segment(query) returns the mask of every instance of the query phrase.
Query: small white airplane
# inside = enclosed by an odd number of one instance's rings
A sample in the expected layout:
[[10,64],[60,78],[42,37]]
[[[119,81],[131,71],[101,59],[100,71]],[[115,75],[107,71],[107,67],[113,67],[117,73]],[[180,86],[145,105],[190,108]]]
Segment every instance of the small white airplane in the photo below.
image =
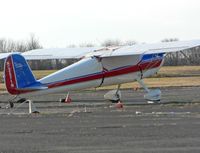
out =
[[[82,59],[77,62],[39,80],[36,80],[25,58],[20,54],[13,53],[8,56],[5,61],[4,76],[7,90],[10,94],[19,96],[22,98],[29,98],[33,96],[56,93],[60,93],[89,88],[93,88],[111,85],[118,85],[118,89],[110,91],[103,98],[113,101],[119,101],[121,97],[120,88],[120,84],[136,81],[145,89],[146,93],[143,97],[150,101],[159,101],[161,98],[161,92],[159,89],[151,90],[143,83],[143,78],[149,77],[157,73],[164,62],[164,58],[167,53],[188,50],[188,49],[200,46],[200,40],[193,40],[191,41],[183,41],[152,44],[143,44],[131,46],[113,47],[100,49],[100,48],[75,49],[71,48],[70,53],[66,52],[64,54],[71,54],[66,58],[78,58],[82,57]],[[41,49],[37,52],[38,56],[32,53],[31,57],[27,52],[23,55],[28,59],[32,59],[30,58],[40,59],[41,55],[47,58],[51,56],[52,59],[58,57],[59,49],[55,49],[57,50],[51,53],[54,55],[43,54]],[[82,55],[84,53],[84,58]]]

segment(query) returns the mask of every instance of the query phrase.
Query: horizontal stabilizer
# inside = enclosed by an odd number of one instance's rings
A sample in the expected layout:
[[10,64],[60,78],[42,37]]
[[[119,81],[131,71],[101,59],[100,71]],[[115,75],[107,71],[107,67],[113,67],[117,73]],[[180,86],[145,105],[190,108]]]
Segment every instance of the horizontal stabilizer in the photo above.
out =
[[45,86],[30,86],[28,87],[22,88],[18,88],[18,89],[23,91],[23,90],[27,91],[40,90],[44,90],[49,88]]

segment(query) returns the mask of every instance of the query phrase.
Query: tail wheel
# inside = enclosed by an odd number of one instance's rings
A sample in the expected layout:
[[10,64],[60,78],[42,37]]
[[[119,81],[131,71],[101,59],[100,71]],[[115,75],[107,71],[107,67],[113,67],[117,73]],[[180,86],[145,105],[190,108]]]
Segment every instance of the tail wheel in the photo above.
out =
[[9,102],[10,106],[10,108],[13,108],[14,107],[14,103],[13,102]]

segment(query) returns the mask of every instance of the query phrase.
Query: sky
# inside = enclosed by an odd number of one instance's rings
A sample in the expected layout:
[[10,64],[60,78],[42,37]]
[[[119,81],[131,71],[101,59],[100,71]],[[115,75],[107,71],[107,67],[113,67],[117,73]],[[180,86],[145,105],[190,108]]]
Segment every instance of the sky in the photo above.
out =
[[124,41],[129,40],[133,40],[140,43],[144,42],[149,43],[158,42],[165,38],[178,38],[182,40],[200,39],[200,0],[0,0],[0,38],[4,38],[18,40],[25,40],[29,38],[30,34],[34,34],[45,48],[58,47],[66,47],[72,44],[81,44],[88,43],[99,44],[108,39],[118,39]]

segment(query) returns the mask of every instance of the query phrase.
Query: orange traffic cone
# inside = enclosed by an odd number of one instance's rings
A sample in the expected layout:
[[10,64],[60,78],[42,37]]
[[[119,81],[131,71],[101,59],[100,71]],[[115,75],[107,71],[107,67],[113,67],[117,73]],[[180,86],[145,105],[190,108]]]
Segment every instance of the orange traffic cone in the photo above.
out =
[[66,98],[65,99],[65,103],[71,103],[72,101],[72,100],[69,95],[69,93],[68,93]]
[[122,109],[123,107],[123,102],[122,104],[120,100],[115,106],[117,107],[115,108]]

